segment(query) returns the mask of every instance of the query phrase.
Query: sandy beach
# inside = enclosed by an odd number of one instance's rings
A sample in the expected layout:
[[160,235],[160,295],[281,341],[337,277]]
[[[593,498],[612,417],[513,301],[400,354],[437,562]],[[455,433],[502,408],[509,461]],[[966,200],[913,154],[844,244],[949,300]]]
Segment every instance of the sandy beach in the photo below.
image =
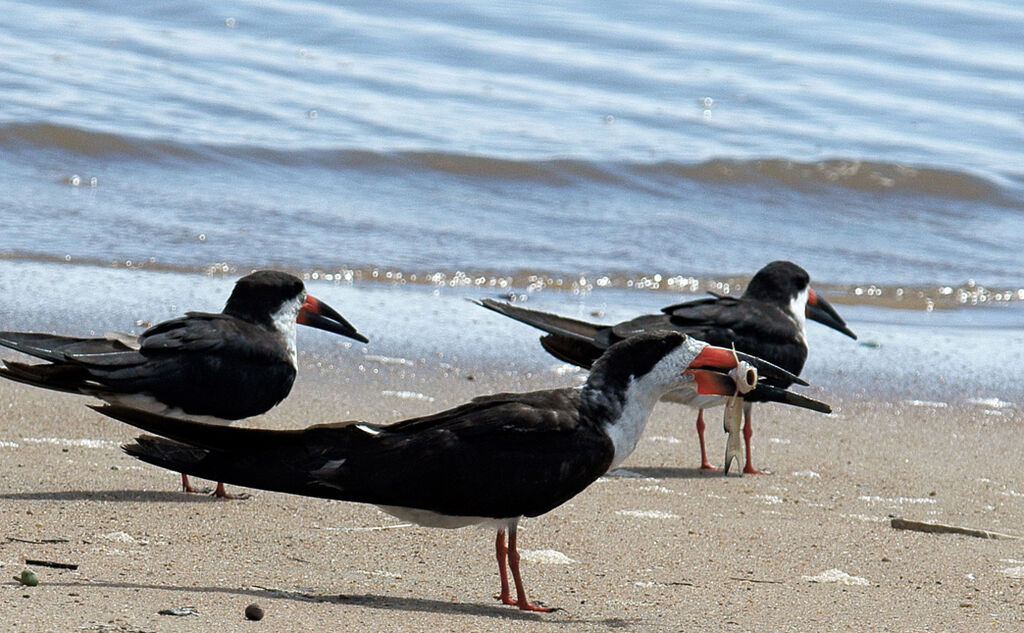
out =
[[[181,492],[179,474],[142,463],[122,451],[140,432],[89,409],[90,398],[50,392],[0,379],[0,633],[519,631],[525,632],[1024,632],[1024,257],[1024,2],[972,2],[500,2],[3,2],[0,35],[0,330],[84,336],[141,332],[190,311],[219,312],[240,277],[266,267],[292,273],[369,339],[367,346],[309,327],[297,328],[298,376],[290,396],[269,412],[238,424],[278,430],[348,420],[385,423],[441,411],[484,394],[579,386],[587,374],[552,359],[538,343],[539,331],[473,303],[487,297],[608,327],[712,295],[743,296],[756,272],[777,259],[799,264],[857,337],[808,320],[802,394],[831,404],[830,416],[775,404],[754,408],[754,464],[771,475],[701,472],[693,409],[659,403],[635,452],[619,467],[552,512],[520,522],[519,545],[528,597],[557,611],[528,613],[500,603],[493,530],[439,530],[407,525],[373,506],[250,490],[243,501]],[[706,412],[710,460],[721,464],[727,445],[720,409]],[[896,529],[893,518],[989,532],[1000,538]],[[777,306],[800,309],[804,285],[781,280]],[[256,623],[243,615],[254,602],[266,612]],[[0,360],[32,361],[0,346]],[[37,587],[18,582],[26,569],[38,575]]]
[[[945,404],[920,401],[882,401],[814,392],[835,406],[831,417],[770,404],[756,410],[755,459],[773,475],[739,477],[700,473],[692,412],[676,405],[659,404],[640,446],[624,465],[555,511],[522,524],[523,573],[531,598],[561,609],[551,614],[527,614],[495,602],[498,584],[491,532],[479,529],[436,530],[407,526],[370,506],[255,491],[248,501],[225,501],[177,492],[178,475],[136,462],[118,449],[136,433],[85,408],[86,398],[52,394],[5,382],[0,383],[0,516],[4,517],[0,551],[0,621],[11,631],[188,631],[321,630],[378,631],[430,630],[617,631],[914,631],[1019,630],[1024,618],[1024,553],[1021,542],[896,530],[889,526],[893,516],[1024,535],[1024,491],[1019,468],[1020,411],[1010,403]],[[545,372],[514,374],[500,365],[454,368],[422,361],[413,366],[372,357],[360,367],[321,367],[307,355],[293,395],[270,414],[251,420],[253,426],[282,429],[341,419],[393,420],[447,407],[483,393],[576,384],[582,375]],[[719,410],[710,413],[709,447],[715,460],[725,451]],[[78,564],[76,571],[24,565],[26,558]],[[41,584],[25,588],[12,579],[28,567],[37,572]],[[247,622],[242,611],[255,601],[267,612],[262,622]],[[192,608],[196,616],[159,615],[174,606]]]

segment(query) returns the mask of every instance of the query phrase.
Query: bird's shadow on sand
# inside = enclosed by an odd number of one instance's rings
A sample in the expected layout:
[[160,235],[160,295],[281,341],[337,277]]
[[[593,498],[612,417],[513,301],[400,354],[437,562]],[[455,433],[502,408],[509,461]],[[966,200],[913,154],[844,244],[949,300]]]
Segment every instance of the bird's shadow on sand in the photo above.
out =
[[422,598],[399,597],[374,594],[361,594],[333,595],[258,587],[243,588],[182,586],[124,582],[84,581],[80,582],[47,582],[48,585],[82,589],[88,587],[101,589],[153,590],[186,593],[230,594],[254,598],[290,600],[309,603],[329,603],[395,611],[404,611],[490,617],[507,620],[545,622],[562,625],[566,624],[577,625],[585,622],[604,625],[615,630],[629,625],[629,621],[618,618],[609,618],[590,620],[574,617],[562,610],[544,614],[517,610],[513,607],[499,604],[458,603]]
[[65,490],[63,491],[12,493],[0,494],[0,499],[23,501],[93,501],[116,502],[220,502],[225,501],[208,494],[185,493],[181,491],[167,490],[157,491],[145,490]]
[[[621,477],[637,476],[658,479],[705,479],[726,476],[721,469],[715,470],[703,470],[699,468],[664,467],[636,467],[628,466],[623,469],[614,470],[606,476]],[[617,470],[624,470],[624,473],[617,473]],[[733,477],[738,475],[731,474],[727,477]]]

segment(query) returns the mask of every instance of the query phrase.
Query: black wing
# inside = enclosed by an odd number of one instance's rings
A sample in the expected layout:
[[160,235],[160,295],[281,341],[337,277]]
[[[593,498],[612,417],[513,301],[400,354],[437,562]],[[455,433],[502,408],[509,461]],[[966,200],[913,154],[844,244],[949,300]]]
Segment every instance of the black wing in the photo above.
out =
[[474,302],[481,306],[532,326],[548,333],[585,342],[592,341],[597,332],[605,328],[606,326],[594,324],[550,313],[524,308],[510,304],[489,299],[484,299]]
[[143,437],[125,450],[138,458],[170,469],[238,485],[310,496],[422,509],[455,516],[502,518],[543,514],[575,495],[607,470],[614,452],[608,437],[579,419],[577,391],[556,390],[526,394],[501,394],[478,399],[447,411],[382,427],[354,422],[315,426],[299,431],[273,431],[211,426],[174,420],[118,406],[98,408],[101,412],[175,441]]
[[[126,394],[144,394],[192,415],[205,415],[234,420],[264,413],[288,395],[296,372],[283,339],[275,332],[230,316],[219,314],[190,313],[186,316],[158,324],[140,335],[137,350],[118,339],[78,339],[48,335],[22,335],[19,349],[51,361],[47,364],[31,365],[8,362],[0,374],[7,378],[50,389],[90,395],[107,400]],[[0,340],[6,345],[13,336]]]
[[529,309],[490,299],[483,299],[475,303],[484,307],[539,329],[548,333],[540,339],[544,349],[560,360],[588,369],[609,345],[599,339],[602,332],[609,329],[608,326],[590,323],[550,313]]
[[39,333],[13,332],[0,332],[0,344],[25,354],[53,362],[59,362],[79,359],[85,363],[91,362],[104,363],[110,359],[123,357],[137,359],[138,344],[131,335],[111,335],[106,337],[84,338]]
[[[615,325],[609,336],[619,339],[657,330],[671,330],[678,331],[713,345],[737,350],[771,362],[794,374],[799,374],[807,357],[807,348],[798,325],[780,309],[764,302],[728,297],[714,297],[663,307],[663,314],[643,316]],[[775,383],[783,388],[789,384]]]
[[[97,390],[103,390],[121,393],[120,389],[103,383],[102,372],[111,369],[136,366],[146,361],[139,351],[137,342],[126,336],[116,336],[93,338],[84,338],[35,333],[13,332],[0,332],[0,344],[23,353],[48,361],[44,364],[30,365],[6,360],[0,370],[0,376],[35,386],[74,393],[92,393]],[[100,375],[93,374],[93,369],[99,369]]]

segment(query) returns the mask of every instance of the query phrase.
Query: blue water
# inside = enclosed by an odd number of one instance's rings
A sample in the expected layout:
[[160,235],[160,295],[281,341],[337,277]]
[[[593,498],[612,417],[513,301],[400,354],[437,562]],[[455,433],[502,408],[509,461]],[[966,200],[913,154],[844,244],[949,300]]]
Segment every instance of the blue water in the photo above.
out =
[[789,0],[783,2],[545,3],[449,3],[204,2],[122,3],[1,2],[0,10],[0,278],[15,274],[10,263],[59,261],[75,264],[236,273],[271,266],[365,281],[392,279],[528,288],[696,290],[735,287],[769,260],[788,258],[806,267],[815,283],[848,303],[917,309],[1024,301],[1020,244],[1024,243],[1024,8],[1012,2],[850,1],[839,6]]
[[[859,338],[855,341],[812,321],[806,328],[810,353],[802,375],[812,384],[801,392],[837,405],[847,398],[959,403],[993,400],[1015,423],[1020,420],[1024,391],[1017,369],[1024,344],[1024,300],[1005,304],[941,310],[895,310],[864,303],[837,306]],[[506,290],[489,287],[348,282],[344,280],[307,279],[308,290],[337,309],[371,340],[365,345],[308,328],[299,328],[301,375],[322,373],[330,385],[380,367],[412,368],[410,374],[433,375],[446,367],[463,381],[466,375],[498,375],[498,383],[510,390],[577,384],[586,373],[565,365],[542,351],[537,330],[474,305],[465,299],[504,295]],[[180,315],[187,310],[219,311],[234,282],[235,275],[93,267],[25,261],[6,262],[0,275],[0,328],[99,336],[108,332],[140,332],[151,324]],[[604,288],[588,292],[556,291],[527,293],[527,306],[597,323],[614,323],[657,310],[675,296],[629,289]],[[379,376],[374,384],[379,389],[418,390],[421,379]]]

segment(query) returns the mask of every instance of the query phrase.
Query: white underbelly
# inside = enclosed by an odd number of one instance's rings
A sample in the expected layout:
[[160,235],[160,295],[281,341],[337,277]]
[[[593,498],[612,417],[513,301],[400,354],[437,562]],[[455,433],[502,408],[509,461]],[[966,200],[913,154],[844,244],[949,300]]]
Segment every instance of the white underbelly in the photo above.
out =
[[662,397],[661,400],[690,406],[690,407],[702,409],[723,405],[728,397],[717,395],[703,395],[695,393],[692,389],[681,389],[672,391]]
[[447,515],[423,509],[383,505],[377,505],[382,511],[403,521],[414,523],[421,526],[428,527],[451,529],[460,528],[469,526],[492,527],[496,529],[502,529],[508,526],[512,518],[499,519],[488,517],[458,516]]
[[229,425],[235,421],[212,416],[189,414],[176,407],[169,407],[165,404],[148,395],[138,394],[104,394],[103,399],[112,404],[128,407],[171,418],[225,426]]

